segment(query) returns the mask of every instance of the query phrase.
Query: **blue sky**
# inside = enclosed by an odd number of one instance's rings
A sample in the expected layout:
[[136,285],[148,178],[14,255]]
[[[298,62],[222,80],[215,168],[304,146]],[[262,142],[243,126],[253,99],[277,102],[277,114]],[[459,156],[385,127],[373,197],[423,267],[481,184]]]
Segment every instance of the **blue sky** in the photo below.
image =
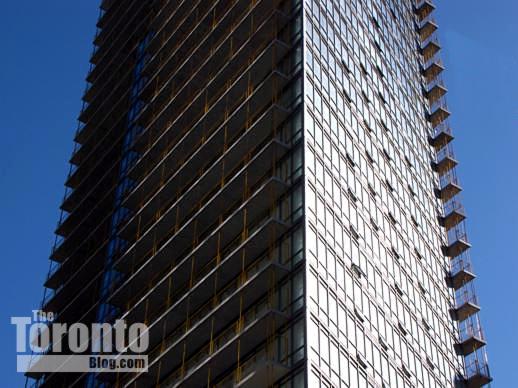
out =
[[[11,387],[23,386],[23,377],[15,373],[15,352],[14,327],[9,324],[11,316],[24,316],[37,307],[42,296],[42,286],[48,267],[48,256],[58,215],[58,207],[64,192],[63,183],[68,169],[67,162],[72,150],[72,140],[92,46],[98,1],[80,0],[27,1],[21,0],[3,3],[0,33],[3,38],[3,53],[0,65],[0,215],[0,234],[2,269],[0,276],[1,303],[0,338],[4,346],[0,354],[0,361],[3,367],[2,386]],[[498,1],[498,7],[483,0],[436,0],[438,9],[436,13],[447,71],[444,76],[449,89],[448,98],[456,139],[454,147],[461,164],[459,170],[464,189],[463,198],[468,214],[468,228],[473,246],[472,257],[478,274],[477,287],[482,306],[482,318],[488,342],[490,364],[496,387],[511,387],[516,358],[511,352],[518,347],[518,261],[515,256],[518,251],[518,182],[516,178],[518,162],[518,46],[515,40],[518,35],[518,2],[511,0]]]

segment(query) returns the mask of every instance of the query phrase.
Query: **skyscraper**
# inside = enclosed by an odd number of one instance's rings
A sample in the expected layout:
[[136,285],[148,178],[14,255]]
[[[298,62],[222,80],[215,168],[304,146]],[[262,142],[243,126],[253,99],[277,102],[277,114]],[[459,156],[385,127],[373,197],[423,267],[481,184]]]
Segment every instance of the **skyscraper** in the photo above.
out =
[[144,373],[69,374],[53,373],[34,375],[36,386],[61,387],[197,387],[206,386],[271,387],[481,387],[490,381],[476,299],[464,221],[447,107],[432,3],[427,0],[221,0],[175,1],[103,0],[73,155],[42,308],[56,313],[59,322],[144,322],[150,327],[149,370]]

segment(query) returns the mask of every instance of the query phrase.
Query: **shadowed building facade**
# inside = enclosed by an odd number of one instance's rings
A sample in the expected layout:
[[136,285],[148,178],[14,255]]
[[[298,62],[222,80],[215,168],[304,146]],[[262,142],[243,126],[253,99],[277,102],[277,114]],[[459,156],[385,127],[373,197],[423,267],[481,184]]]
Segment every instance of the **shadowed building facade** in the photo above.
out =
[[249,0],[173,1],[103,0],[71,163],[42,309],[55,312],[60,323],[143,322],[149,326],[149,371],[144,373],[32,374],[27,385],[41,387],[450,387],[481,387],[490,381],[479,318],[464,222],[465,214],[460,202],[445,95],[432,2],[405,0]]

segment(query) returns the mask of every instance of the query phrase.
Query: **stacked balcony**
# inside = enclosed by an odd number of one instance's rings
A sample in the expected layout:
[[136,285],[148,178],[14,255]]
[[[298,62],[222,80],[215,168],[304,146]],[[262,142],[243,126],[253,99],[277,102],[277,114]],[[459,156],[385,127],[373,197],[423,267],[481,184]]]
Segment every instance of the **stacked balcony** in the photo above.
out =
[[437,29],[438,27],[436,22],[434,18],[433,18],[429,16],[427,17],[426,17],[417,24],[418,28],[418,32],[421,40],[424,41],[430,37]]
[[436,100],[432,103],[430,105],[428,113],[428,119],[431,123],[433,127],[436,127],[444,122],[450,115],[445,99],[443,97]]
[[454,228],[466,219],[464,208],[462,204],[455,200],[451,200],[453,201],[448,201],[444,208],[444,214],[439,219],[440,224],[448,231]]
[[466,320],[459,326],[459,341],[455,345],[456,353],[459,355],[468,355],[472,354],[486,345],[484,334],[480,322],[479,317],[476,315]]
[[436,77],[436,78],[430,81],[425,91],[425,96],[428,100],[432,104],[441,99],[447,92],[447,90],[444,83],[440,77]]
[[458,334],[454,346],[457,354],[464,357],[465,370],[461,377],[462,384],[468,388],[478,388],[487,384],[492,380],[489,373],[485,348],[486,343],[480,323],[479,314],[480,309],[473,282],[475,278],[469,253],[471,246],[468,239],[465,224],[466,214],[460,198],[461,189],[456,172],[458,162],[454,155],[451,145],[454,138],[448,120],[450,115],[445,98],[447,90],[441,77],[444,67],[439,57],[440,45],[435,34],[437,26],[431,15],[435,7],[428,0],[418,0],[415,7],[417,32],[419,46],[423,59],[422,73],[424,82],[423,93],[428,103],[426,114],[433,130],[428,139],[435,155],[431,162],[432,170],[437,173],[439,186],[435,189],[436,196],[442,203],[442,212],[438,218],[439,225],[444,228],[445,240],[442,247],[443,254],[451,260],[445,276],[446,285],[454,291],[454,302],[449,310],[451,318],[458,326]]
[[[57,312],[59,321],[96,321],[102,277],[108,248],[106,228],[110,224],[114,190],[117,172],[117,149],[123,145],[139,155],[127,172],[134,185],[125,191],[120,205],[131,215],[118,223],[116,236],[126,243],[115,255],[113,266],[122,277],[110,286],[106,303],[120,310],[121,317],[129,322],[145,321],[150,329],[150,374],[121,376],[135,386],[149,386],[149,377],[185,386],[199,386],[207,381],[207,367],[220,378],[233,371],[232,382],[243,388],[272,384],[292,368],[285,357],[272,357],[273,342],[288,328],[294,315],[301,313],[279,296],[279,288],[293,279],[293,269],[287,257],[278,257],[276,251],[285,253],[296,220],[290,212],[293,192],[298,182],[292,167],[294,145],[292,120],[300,97],[293,91],[300,63],[293,53],[293,13],[301,11],[284,2],[270,0],[222,2],[170,3],[144,11],[152,2],[103,1],[90,73],[74,149],[61,218],[56,231],[58,235],[52,254],[42,309]],[[146,77],[137,94],[144,104],[134,117],[124,100],[134,93],[128,86],[134,49],[127,46],[151,24],[153,33],[142,70]],[[81,385],[86,376],[51,376],[44,377],[37,386],[64,386]],[[128,142],[120,136],[130,115],[142,131]],[[96,379],[113,382],[114,374],[99,374]],[[257,349],[267,343],[268,355],[263,357]],[[243,361],[236,363],[240,351]]]
[[441,60],[442,59],[440,59],[436,57],[432,57],[432,58],[425,62],[422,67],[422,72],[428,83],[432,81],[439,75],[444,71],[444,66]]
[[429,16],[435,9],[435,5],[429,0],[418,0],[415,5],[414,10],[420,21],[423,20]]
[[466,284],[470,282],[476,278],[468,255],[464,256],[466,257],[460,256],[455,261],[450,264],[450,268],[447,270],[446,281],[448,287],[454,290],[459,290]]
[[465,382],[467,388],[479,388],[491,383],[492,379],[490,375],[489,367],[486,354],[484,353],[479,357],[473,357],[467,362],[465,367],[466,371]]
[[447,145],[437,151],[435,159],[432,163],[432,168],[441,175],[443,175],[451,170],[456,167],[458,163],[454,155],[452,148],[448,145]]
[[437,38],[433,33],[431,36],[430,36],[425,40],[421,43],[421,53],[426,61],[427,61],[433,57],[440,51],[441,47]]
[[448,144],[454,139],[450,126],[446,123],[438,126],[434,128],[434,132],[432,136],[429,137],[429,144],[437,151],[444,147],[444,146]]

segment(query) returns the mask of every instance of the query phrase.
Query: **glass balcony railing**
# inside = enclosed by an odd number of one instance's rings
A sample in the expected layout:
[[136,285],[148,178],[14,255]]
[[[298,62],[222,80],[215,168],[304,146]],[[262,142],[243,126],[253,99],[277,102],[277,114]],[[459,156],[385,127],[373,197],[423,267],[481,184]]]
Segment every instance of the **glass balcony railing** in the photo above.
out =
[[487,358],[484,352],[484,356],[478,357],[466,363],[465,370],[467,383],[468,387],[472,388],[481,387],[487,384],[492,381],[490,374]]
[[460,343],[468,341],[474,338],[479,340],[484,341],[484,334],[477,314],[476,316],[471,317],[465,321],[459,324],[459,336],[458,338]]

